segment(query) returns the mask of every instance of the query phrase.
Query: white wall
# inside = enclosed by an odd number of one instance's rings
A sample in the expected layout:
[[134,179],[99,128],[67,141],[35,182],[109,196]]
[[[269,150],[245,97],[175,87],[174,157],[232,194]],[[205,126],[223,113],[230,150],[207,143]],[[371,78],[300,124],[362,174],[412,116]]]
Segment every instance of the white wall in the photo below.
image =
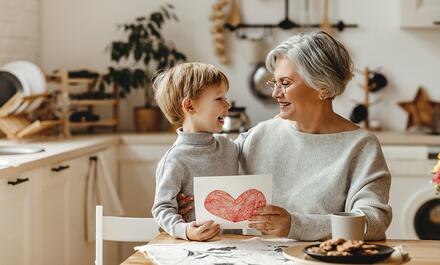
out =
[[37,62],[38,60],[40,27],[39,28],[40,14],[40,0],[16,0],[12,1],[8,0],[0,0],[0,66],[11,61],[23,59]]
[[[231,64],[227,66],[221,65],[215,57],[209,32],[210,22],[208,18],[213,0],[166,0],[42,0],[41,64],[46,71],[58,68],[93,68],[103,71],[109,64],[109,55],[104,52],[104,48],[113,40],[121,36],[116,30],[115,24],[129,21],[138,16],[148,14],[164,3],[173,3],[181,22],[168,24],[165,35],[174,41],[177,47],[188,55],[189,61],[198,61],[211,63],[221,68],[230,79],[231,87],[228,98],[236,101],[238,105],[246,107],[253,123],[266,119],[277,113],[277,106],[263,104],[250,93],[248,80],[252,67],[246,55],[247,50],[245,42],[230,34],[228,50],[232,56]],[[382,102],[372,108],[372,117],[380,120],[385,128],[396,130],[404,130],[406,122],[407,115],[397,106],[396,102],[409,100],[413,98],[419,85],[425,86],[432,100],[440,101],[440,30],[404,30],[399,27],[399,0],[331,0],[330,5],[330,19],[335,20],[342,19],[346,22],[359,24],[359,28],[348,29],[341,33],[336,33],[336,37],[344,43],[350,51],[357,68],[369,67],[373,68],[380,67],[389,80],[389,86],[378,95],[373,95],[373,101],[378,97],[383,97]],[[283,0],[240,0],[243,20],[247,22],[278,22],[283,16]],[[351,100],[362,101],[362,91],[358,86],[363,80],[357,75],[349,85],[345,94],[335,100],[335,110],[347,118],[355,104]],[[301,22],[318,22],[320,18],[320,1],[310,0],[311,8],[309,13],[304,12],[304,0],[292,0],[290,10],[293,20]],[[131,108],[143,104],[138,91],[123,103],[123,128],[132,129]],[[276,30],[265,40],[272,46],[299,30],[284,31]],[[255,31],[249,33],[255,36],[263,33]]]

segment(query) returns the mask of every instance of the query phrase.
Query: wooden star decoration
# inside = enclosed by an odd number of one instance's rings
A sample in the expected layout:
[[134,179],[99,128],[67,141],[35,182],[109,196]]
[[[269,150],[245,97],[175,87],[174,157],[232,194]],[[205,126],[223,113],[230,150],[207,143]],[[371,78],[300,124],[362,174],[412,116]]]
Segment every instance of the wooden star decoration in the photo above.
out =
[[399,106],[403,108],[409,114],[406,129],[415,126],[419,126],[424,125],[433,128],[434,125],[433,122],[434,109],[436,105],[440,104],[439,102],[435,102],[430,100],[425,90],[421,87],[419,87],[417,93],[415,97],[412,101],[408,102],[398,102]]

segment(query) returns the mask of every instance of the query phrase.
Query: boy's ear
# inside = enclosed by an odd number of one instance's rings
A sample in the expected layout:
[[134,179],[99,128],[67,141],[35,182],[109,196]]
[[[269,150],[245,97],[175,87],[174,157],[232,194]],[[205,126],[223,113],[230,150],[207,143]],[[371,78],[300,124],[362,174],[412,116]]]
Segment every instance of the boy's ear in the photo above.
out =
[[192,100],[188,98],[185,98],[182,103],[182,107],[184,111],[185,112],[190,113],[194,112],[194,108]]

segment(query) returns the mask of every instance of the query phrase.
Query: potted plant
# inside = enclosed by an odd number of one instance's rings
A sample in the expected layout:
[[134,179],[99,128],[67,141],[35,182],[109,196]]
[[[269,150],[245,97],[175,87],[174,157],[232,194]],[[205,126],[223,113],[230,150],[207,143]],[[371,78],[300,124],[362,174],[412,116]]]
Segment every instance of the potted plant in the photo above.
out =
[[153,12],[148,16],[137,17],[133,22],[118,25],[119,29],[125,34],[125,40],[112,41],[108,48],[114,66],[110,66],[103,79],[106,84],[113,84],[118,86],[122,96],[127,95],[133,89],[143,88],[145,93],[145,105],[134,109],[135,124],[136,130],[142,132],[159,130],[161,119],[161,113],[154,99],[154,93],[151,82],[152,75],[157,71],[171,67],[178,63],[186,60],[186,56],[175,48],[173,44],[165,39],[162,35],[161,30],[165,22],[170,20],[179,21],[176,15],[173,11],[174,7],[169,4],[160,7],[157,11]]

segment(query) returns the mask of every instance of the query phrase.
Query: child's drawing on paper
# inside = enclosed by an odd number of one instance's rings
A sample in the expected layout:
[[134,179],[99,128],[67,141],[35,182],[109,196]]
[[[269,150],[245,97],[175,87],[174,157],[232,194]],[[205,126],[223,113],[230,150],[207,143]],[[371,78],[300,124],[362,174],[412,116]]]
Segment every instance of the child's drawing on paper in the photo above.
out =
[[224,191],[220,190],[215,190],[209,193],[204,202],[204,205],[208,212],[214,215],[219,217],[230,221],[235,223],[246,220],[251,216],[252,212],[257,209],[266,206],[266,199],[263,193],[256,189],[250,189],[242,193],[236,200],[228,193]]
[[194,178],[194,196],[196,219],[197,222],[203,222],[209,220],[214,220],[214,222],[220,224],[223,229],[235,229],[240,228],[244,229],[248,228],[248,219],[256,209],[263,207],[271,203],[272,191],[272,175],[241,175],[239,176],[209,177],[198,177]]
[[251,264],[256,265],[286,265],[297,264],[283,256],[283,249],[292,245],[296,241],[289,239],[264,239],[255,237],[247,240],[226,240],[211,242],[179,244],[149,244],[135,248],[141,252],[146,253],[159,264],[179,264],[184,265],[188,264],[193,265],[216,264],[247,265]]

